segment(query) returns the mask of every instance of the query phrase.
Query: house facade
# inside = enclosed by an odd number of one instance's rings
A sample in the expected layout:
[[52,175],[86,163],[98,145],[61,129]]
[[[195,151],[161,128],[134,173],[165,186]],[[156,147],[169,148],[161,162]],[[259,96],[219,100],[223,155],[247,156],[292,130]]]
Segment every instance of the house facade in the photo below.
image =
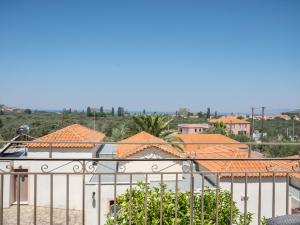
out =
[[[124,175],[112,176],[101,176],[101,181],[97,175],[93,176],[89,184],[89,192],[96,192],[95,199],[99,198],[98,192],[99,182],[101,187],[100,195],[101,203],[100,216],[101,224],[105,224],[105,221],[108,216],[113,216],[113,208],[115,197],[126,192],[130,188],[129,175],[125,173],[134,174],[131,181],[132,189],[139,181],[146,182],[152,186],[158,185],[162,181],[161,173],[168,173],[163,176],[163,183],[167,184],[168,189],[174,190],[176,182],[175,173],[181,174],[177,180],[181,191],[190,191],[190,173],[184,170],[184,163],[188,162],[176,161],[176,158],[191,156],[198,158],[243,158],[247,157],[247,153],[243,151],[244,145],[225,139],[227,138],[218,136],[221,144],[205,144],[200,148],[196,145],[192,145],[188,148],[184,145],[184,152],[180,153],[170,146],[166,145],[164,141],[145,132],[140,133],[122,141],[115,146],[115,152],[112,158],[125,159],[137,159],[140,161],[132,161],[110,162],[109,165],[99,165],[97,171],[105,174],[110,167],[109,172],[124,173]],[[236,173],[233,179],[233,199],[242,213],[244,211],[245,201],[247,201],[247,211],[253,214],[253,222],[250,224],[258,224],[259,183],[261,180],[261,216],[272,217],[272,208],[271,206],[273,194],[273,180],[272,173],[267,170],[268,164],[263,162],[251,161],[239,161],[233,162],[229,161],[196,161],[192,160],[192,169],[195,181],[194,192],[201,192],[201,172],[210,172],[204,176],[205,188],[214,188],[217,186],[216,171],[220,173],[219,185],[221,190],[226,190],[231,191],[231,179],[230,172]],[[275,200],[276,204],[275,211],[275,215],[285,215],[286,196],[281,193],[286,193],[286,177],[277,175],[276,177]],[[88,208],[89,216],[88,224],[97,224],[95,219],[99,210],[97,206]],[[246,172],[256,172],[247,174],[247,186],[248,192],[245,197],[245,186]],[[193,140],[195,135],[179,135],[180,137],[185,136],[182,141],[189,140],[187,136],[192,136]],[[155,159],[167,159],[174,158],[174,161],[156,161]],[[224,140],[228,141],[228,144],[223,144]],[[125,144],[136,142],[140,144]],[[212,141],[216,138],[213,134]],[[259,173],[263,174],[259,179]],[[147,159],[153,159],[148,162]],[[146,179],[146,173],[149,173]],[[209,139],[208,135],[205,140]]]
[[203,133],[210,128],[210,125],[208,124],[179,124],[178,127],[178,133],[185,134],[192,134]]
[[[287,201],[285,193],[287,192],[286,177],[278,173],[275,177],[275,184],[272,174],[268,169],[269,166],[277,166],[271,161],[267,162],[261,161],[200,160],[207,158],[247,158],[247,145],[238,142],[220,134],[177,134],[182,140],[183,152],[179,152],[176,148],[159,138],[145,132],[141,132],[115,144],[93,144],[84,142],[100,142],[105,138],[103,134],[78,125],[73,125],[42,137],[37,141],[60,141],[64,143],[52,143],[51,149],[49,144],[34,142],[27,145],[29,158],[48,158],[51,150],[52,161],[16,161],[10,166],[16,171],[37,172],[44,172],[36,179],[37,206],[49,207],[51,203],[49,197],[52,192],[52,207],[66,209],[67,193],[69,200],[69,209],[83,210],[85,223],[90,225],[105,224],[107,217],[113,216],[115,203],[117,196],[136,186],[138,182],[146,182],[151,186],[157,186],[162,182],[167,185],[168,190],[175,191],[177,183],[179,191],[188,192],[193,188],[194,193],[201,193],[202,187],[215,189],[219,183],[220,190],[233,190],[233,199],[242,213],[244,210],[245,200],[247,204],[247,212],[253,213],[254,219],[252,224],[257,224],[258,214],[259,192],[261,196],[261,216],[272,217],[272,207],[273,195],[275,200],[275,216],[284,215]],[[34,205],[34,175],[28,175],[21,179],[21,200],[23,204]],[[9,194],[4,196],[4,204],[8,207],[16,201],[15,192],[16,177],[6,176],[4,191]],[[290,206],[294,207],[293,199],[288,199]],[[7,165],[0,164],[2,170],[7,170]],[[58,161],[64,158],[74,159],[70,161]],[[87,159],[98,158],[95,162]],[[186,158],[191,159],[183,161],[179,158]],[[82,169],[90,170],[83,174]],[[218,181],[216,176],[217,172],[220,176]],[[86,159],[84,163],[78,159]],[[232,180],[230,172],[234,173]],[[192,179],[195,185],[191,186]],[[261,182],[261,189],[258,187]],[[67,143],[72,141],[77,143]],[[66,173],[71,173],[68,177]],[[206,174],[202,178],[202,173]]]
[[[10,170],[18,172],[32,173],[30,172],[45,173],[36,176],[37,198],[37,206],[42,206],[49,207],[50,205],[49,195],[51,191],[51,183],[52,181],[53,193],[53,207],[58,208],[66,208],[66,192],[62,191],[62,186],[66,185],[66,175],[56,175],[52,176],[46,173],[63,173],[74,172],[74,168],[80,170],[82,166],[81,163],[75,160],[70,162],[54,161],[55,157],[60,159],[67,158],[77,159],[82,158],[91,158],[95,157],[101,146],[94,144],[88,144],[84,142],[101,142],[105,136],[103,133],[98,132],[77,124],[73,124],[55,132],[51,133],[36,140],[37,143],[29,143],[27,146],[27,157],[32,159],[37,158],[47,158],[51,157],[53,160],[49,161],[45,160],[31,161],[15,161],[10,166]],[[23,175],[20,180],[20,199],[22,204],[34,205],[34,175]],[[79,185],[84,181],[78,176],[69,176],[69,198],[73,200],[69,204],[70,209],[82,209],[82,198],[77,193],[82,193],[83,185]],[[10,181],[5,182],[9,193],[7,197],[5,207],[8,207],[17,201],[17,176],[10,176]],[[39,143],[37,141],[52,142],[65,142],[67,143],[53,143],[51,147],[46,143]],[[69,143],[66,142],[82,142],[84,143]],[[90,177],[86,176],[86,180],[88,181]]]
[[216,119],[210,119],[209,122],[211,124],[218,123],[222,123],[226,125],[226,126],[230,131],[231,132],[236,135],[241,134],[250,136],[250,123],[247,121],[243,119],[238,119],[237,117],[233,116],[223,116],[223,117]]

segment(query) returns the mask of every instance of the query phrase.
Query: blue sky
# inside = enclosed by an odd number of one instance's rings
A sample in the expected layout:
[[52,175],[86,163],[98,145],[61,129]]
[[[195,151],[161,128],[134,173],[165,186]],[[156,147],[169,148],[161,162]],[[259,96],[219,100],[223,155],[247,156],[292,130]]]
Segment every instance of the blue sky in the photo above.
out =
[[241,1],[173,1],[156,0],[118,1],[9,1],[0,0],[0,80],[1,86],[0,103],[27,108],[52,109],[60,109],[64,107],[83,108],[89,105],[99,107],[123,106],[131,110],[174,111],[183,105],[194,111],[204,110],[209,106],[214,110],[225,112],[248,112],[251,106],[265,106],[270,109],[300,108],[300,0]]

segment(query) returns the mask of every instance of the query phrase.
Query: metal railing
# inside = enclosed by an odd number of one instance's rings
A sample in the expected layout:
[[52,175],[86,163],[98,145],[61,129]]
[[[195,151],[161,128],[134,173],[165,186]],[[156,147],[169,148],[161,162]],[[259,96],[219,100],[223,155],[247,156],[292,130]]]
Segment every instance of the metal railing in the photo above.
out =
[[[159,187],[159,213],[157,217],[160,225],[164,224],[165,215],[165,197],[168,192],[173,193],[173,224],[179,224],[182,218],[179,218],[181,208],[179,196],[183,193],[189,196],[188,215],[189,219],[187,224],[207,224],[207,218],[206,193],[212,190],[215,209],[210,217],[213,224],[221,225],[224,219],[222,193],[226,190],[229,194],[229,202],[228,219],[225,224],[237,224],[236,210],[240,210],[241,216],[240,224],[262,224],[265,217],[274,217],[278,215],[287,215],[291,213],[291,188],[298,190],[294,185],[299,181],[300,189],[300,157],[278,158],[255,158],[243,157],[236,158],[232,156],[221,158],[205,157],[193,157],[193,154],[185,154],[181,157],[147,158],[149,157],[127,158],[107,157],[99,155],[99,158],[75,156],[74,157],[54,156],[53,152],[60,151],[52,147],[53,144],[92,144],[96,146],[117,144],[109,142],[37,142],[49,144],[48,148],[44,149],[47,155],[31,154],[20,157],[0,157],[0,225],[7,224],[44,224],[39,220],[43,217],[44,223],[53,225],[59,221],[65,224],[85,224],[92,225],[108,224],[109,219],[114,224],[125,224],[118,221],[118,217],[121,212],[118,205],[119,196],[129,193],[128,224],[138,224],[134,217],[135,207],[133,192],[141,181],[147,185],[143,193],[143,214],[141,224],[151,224],[149,216],[150,192],[152,187]],[[206,170],[201,162],[210,163],[214,162],[223,163],[248,163],[265,162],[265,170],[255,168],[244,171],[229,170]],[[184,143],[184,144],[211,145],[228,145],[228,143],[192,143]],[[126,144],[166,145],[171,143],[121,143]],[[29,143],[14,141],[10,144],[25,145]],[[300,146],[300,143],[292,143],[286,144],[280,143],[284,145]],[[249,213],[254,213],[254,217],[249,222]],[[161,184],[165,184],[168,189],[162,189]],[[246,143],[245,144],[254,146],[258,143]],[[264,143],[263,144],[272,146],[276,143]],[[239,145],[242,143],[230,143],[230,145]],[[74,217],[81,220],[74,223]],[[290,184],[292,179],[296,180],[294,184]],[[109,207],[113,207],[111,216]],[[26,211],[27,217],[23,217]]]

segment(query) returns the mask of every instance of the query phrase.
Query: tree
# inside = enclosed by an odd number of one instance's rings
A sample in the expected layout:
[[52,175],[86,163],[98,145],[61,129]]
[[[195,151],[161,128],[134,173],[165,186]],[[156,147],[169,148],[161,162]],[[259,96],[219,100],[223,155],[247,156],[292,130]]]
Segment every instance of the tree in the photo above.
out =
[[198,116],[198,118],[202,118],[203,117],[203,113],[201,111],[197,114]]
[[215,111],[214,116],[216,119],[217,117],[217,111]]
[[[118,224],[116,225],[130,224],[130,220],[132,225],[145,225],[145,212],[147,212],[147,224],[156,225],[160,225],[160,211],[162,206],[162,224],[167,224],[171,225],[175,224],[175,218],[176,204],[178,210],[176,223],[181,225],[190,224],[191,202],[191,196],[190,192],[184,192],[178,191],[176,196],[175,192],[168,190],[165,184],[161,184],[157,187],[150,187],[150,185],[142,183],[138,183],[137,187],[131,189],[127,189],[126,193],[119,195],[116,200],[116,204],[111,207],[118,209],[116,215],[108,213],[106,225]],[[204,191],[203,200],[204,206],[203,211],[204,225],[212,225],[216,224],[216,191],[208,188]],[[220,190],[218,193],[218,224],[225,225],[230,225],[230,219],[231,195],[229,191]],[[193,206],[194,210],[193,219],[193,224],[197,225],[201,225],[201,218],[202,194],[193,194]],[[238,209],[236,202],[232,202],[232,224],[236,225],[240,225],[244,224],[244,213]],[[246,213],[247,220],[246,225],[252,224],[252,213]],[[147,190],[147,198],[145,198],[146,194]]]
[[207,119],[209,119],[211,115],[210,108],[209,106],[207,109],[207,111],[206,115]]
[[129,135],[129,129],[125,124],[121,124],[121,125],[117,127],[112,129],[112,134],[111,136],[113,141],[119,141],[128,137]]
[[113,116],[115,116],[114,107],[112,107],[111,114]]
[[32,110],[30,109],[25,109],[24,112],[26,114],[31,114],[32,112]]
[[4,127],[3,126],[3,123],[1,119],[0,120],[0,128]]
[[228,136],[240,142],[247,142],[251,141],[251,138],[248,136],[244,134],[238,134],[236,135],[232,134]]
[[[178,131],[174,130],[169,130],[169,126],[173,119],[168,116],[164,115],[154,114],[153,115],[149,115],[133,116],[132,119],[133,121],[135,126],[132,127],[131,130],[133,133],[137,133],[143,131],[144,131],[157,137],[161,138],[166,141],[169,142],[182,142],[182,140],[177,136],[174,134]],[[177,150],[182,151],[182,149],[179,145],[175,144],[171,145],[177,149]]]
[[102,105],[100,108],[99,116],[102,117],[106,117],[106,112],[105,114],[104,109]]
[[124,108],[122,107],[118,107],[118,115],[119,117],[124,116]]
[[146,114],[146,110],[144,108],[143,110],[143,114]]
[[4,115],[4,111],[2,110],[0,110],[0,115]]
[[221,134],[225,135],[229,134],[229,132],[227,126],[222,122],[218,122],[214,123],[212,127],[208,129],[206,133],[215,134]]
[[92,116],[92,112],[90,107],[88,105],[86,112],[87,116],[90,117]]

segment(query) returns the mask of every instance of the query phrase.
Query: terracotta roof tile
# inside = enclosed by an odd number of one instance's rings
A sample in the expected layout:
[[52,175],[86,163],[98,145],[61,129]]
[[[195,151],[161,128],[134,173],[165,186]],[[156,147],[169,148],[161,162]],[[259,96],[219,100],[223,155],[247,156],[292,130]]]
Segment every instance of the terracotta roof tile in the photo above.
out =
[[[190,142],[201,143],[199,144],[184,144],[184,149],[186,153],[190,154],[191,157],[198,158],[212,158],[216,159],[221,158],[247,158],[249,152],[245,151],[242,151],[241,148],[248,148],[248,146],[237,141],[220,134],[179,134],[178,136],[185,142]],[[228,172],[221,175],[224,177],[231,176],[229,172],[234,172],[236,177],[244,177],[246,172],[255,172],[247,174],[250,177],[254,177],[259,176],[258,172],[269,172],[271,173],[262,173],[262,176],[272,176],[272,173],[267,169],[272,166],[276,166],[276,162],[270,161],[261,161],[249,160],[245,161],[219,160],[213,160],[209,161],[205,160],[197,160],[197,163],[204,168],[209,171],[216,172]],[[283,174],[276,174],[277,177]],[[213,144],[207,144],[209,143],[215,143]],[[235,173],[240,172],[242,173]]]
[[210,123],[214,123],[218,122],[221,123],[221,122],[225,124],[249,124],[249,122],[243,119],[238,119],[237,117],[233,116],[223,116],[223,117],[216,119],[210,119],[209,121]]
[[[167,142],[146,132],[143,131],[119,142],[116,149],[116,156],[119,158],[124,158],[129,157],[148,148],[153,147],[157,148],[163,151],[173,155],[177,157],[181,157],[181,153],[179,152],[174,148],[168,144],[164,144],[167,143]],[[135,142],[139,144],[125,144],[128,143],[133,143]],[[161,145],[158,143],[162,143]],[[154,144],[151,143],[156,143]]]
[[[260,171],[262,177],[268,177],[272,176],[273,169],[278,167],[278,161],[268,161],[246,160],[241,161],[237,160],[233,161],[234,160],[213,160],[209,161],[205,160],[197,160],[198,164],[203,167],[207,170],[213,172],[224,172],[221,176],[226,177],[231,176],[230,172],[234,172],[234,177],[244,177],[247,171],[247,176],[251,177],[255,177],[259,176]],[[201,151],[197,152],[197,154],[193,154],[194,157],[201,158],[212,158],[216,159],[221,158],[247,158],[247,153],[242,151],[239,149],[232,146],[228,146],[216,145],[217,146],[212,146],[205,149]],[[284,176],[284,173],[276,173],[276,176]]]
[[[64,142],[99,142],[103,140],[105,136],[103,133],[96,131],[90,129],[81,125],[77,124],[73,124],[49,134],[39,138],[35,141]],[[96,145],[95,144],[83,143],[53,143],[52,146],[54,148],[92,148]],[[34,143],[34,140],[33,143],[29,143],[26,147],[33,148],[48,148],[51,146],[47,143]]]
[[[217,143],[219,143],[224,146],[232,146],[238,148],[248,149],[248,146],[239,142],[235,140],[220,134],[178,134],[177,136],[181,138],[183,142],[188,143],[198,143],[196,144],[184,144],[184,150],[187,152],[193,152],[200,151],[208,147],[210,147],[214,145],[218,145]],[[210,143],[215,143],[217,144],[208,144]]]

